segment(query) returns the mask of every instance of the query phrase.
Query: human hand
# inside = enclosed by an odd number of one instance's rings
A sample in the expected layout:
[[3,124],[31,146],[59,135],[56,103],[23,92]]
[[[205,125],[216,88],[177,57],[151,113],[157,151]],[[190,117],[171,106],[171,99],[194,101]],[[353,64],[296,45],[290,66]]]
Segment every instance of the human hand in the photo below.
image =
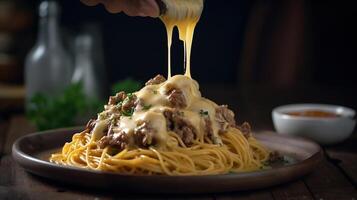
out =
[[114,13],[124,12],[126,14],[130,16],[138,16],[147,17],[145,16],[154,17],[158,17],[160,14],[160,9],[156,1],[157,0],[82,0],[80,1],[89,6],[94,6],[100,3],[104,5],[109,12]]

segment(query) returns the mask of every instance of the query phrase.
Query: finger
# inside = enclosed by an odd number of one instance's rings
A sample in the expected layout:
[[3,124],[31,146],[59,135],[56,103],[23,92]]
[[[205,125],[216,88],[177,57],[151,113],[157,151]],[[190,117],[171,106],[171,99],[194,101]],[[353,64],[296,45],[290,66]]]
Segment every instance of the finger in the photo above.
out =
[[103,3],[107,10],[111,13],[117,13],[122,12],[126,5],[126,4],[125,0],[102,0],[101,4],[102,3]]
[[144,0],[140,1],[142,2],[141,10],[142,10],[141,14],[138,16],[145,16],[154,17],[158,17],[160,14],[160,10],[158,5],[156,1],[157,0]]
[[80,0],[81,2],[88,6],[94,6],[100,3],[100,0]]
[[125,4],[124,11],[127,15],[132,16],[140,16],[144,17],[148,16],[153,17],[158,17],[160,13],[160,9],[155,0],[125,0]]

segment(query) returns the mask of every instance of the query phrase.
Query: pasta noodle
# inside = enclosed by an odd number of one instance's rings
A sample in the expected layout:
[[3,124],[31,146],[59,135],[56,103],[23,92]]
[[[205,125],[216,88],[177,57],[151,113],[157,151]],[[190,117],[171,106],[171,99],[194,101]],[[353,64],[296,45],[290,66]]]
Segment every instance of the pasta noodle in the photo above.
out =
[[[179,176],[196,175],[207,175],[246,172],[260,169],[269,158],[270,152],[261,145],[252,135],[250,131],[250,126],[246,123],[240,126],[236,125],[233,112],[226,106],[219,106],[213,102],[201,96],[198,83],[191,78],[190,65],[190,56],[194,29],[200,17],[203,7],[203,0],[163,0],[167,7],[167,15],[161,17],[167,29],[169,54],[168,80],[159,75],[147,82],[145,87],[133,94],[121,92],[111,97],[103,112],[99,114],[97,119],[89,122],[83,132],[74,134],[71,142],[65,144],[61,152],[50,155],[50,161],[62,165],[73,166],[88,169],[114,172],[124,174],[165,175]],[[173,27],[178,27],[180,38],[184,43],[185,47],[186,69],[185,75],[171,76],[170,52]]]
[[230,128],[227,133],[222,134],[223,145],[214,144],[199,140],[194,141],[194,144],[190,147],[182,147],[178,144],[183,144],[180,138],[174,133],[170,133],[169,139],[164,149],[157,149],[153,147],[146,149],[139,148],[130,150],[126,149],[113,155],[108,154],[109,147],[102,149],[91,138],[91,134],[85,131],[74,135],[71,142],[64,145],[62,152],[52,155],[50,161],[59,164],[91,169],[116,172],[124,174],[143,174],[190,175],[207,175],[244,172],[257,170],[262,167],[262,163],[269,158],[269,153],[257,140],[252,137],[246,138],[238,129]]

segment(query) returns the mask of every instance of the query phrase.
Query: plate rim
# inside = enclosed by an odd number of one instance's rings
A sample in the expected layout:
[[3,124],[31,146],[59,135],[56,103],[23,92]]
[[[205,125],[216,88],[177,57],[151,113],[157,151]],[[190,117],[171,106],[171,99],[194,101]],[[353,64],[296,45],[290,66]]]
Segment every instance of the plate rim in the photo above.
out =
[[[26,171],[57,182],[67,183],[75,186],[80,184],[84,188],[96,188],[103,189],[105,185],[100,185],[92,184],[82,185],[82,183],[75,181],[73,183],[68,181],[68,174],[76,174],[79,176],[88,176],[94,179],[105,179],[108,177],[115,179],[116,184],[122,184],[121,181],[128,181],[136,180],[145,182],[154,180],[156,185],[172,183],[170,181],[177,181],[181,183],[190,182],[203,182],[208,185],[214,184],[209,182],[215,182],[224,185],[205,192],[199,187],[196,189],[192,188],[175,190],[170,186],[165,186],[171,189],[158,193],[183,194],[210,193],[249,190],[264,188],[295,180],[313,171],[317,165],[322,162],[324,153],[320,145],[308,139],[304,138],[294,137],[277,134],[271,131],[263,131],[263,135],[273,134],[277,137],[297,140],[303,142],[309,142],[315,151],[307,158],[296,163],[276,168],[247,172],[210,175],[191,175],[187,176],[153,175],[122,174],[113,172],[94,170],[69,166],[62,166],[36,157],[37,154],[52,148],[43,148],[31,155],[24,151],[20,146],[21,142],[29,138],[35,137],[61,131],[72,132],[80,131],[84,127],[72,127],[65,128],[36,132],[20,137],[13,143],[12,150],[12,158]],[[249,183],[254,186],[244,186],[241,188],[235,188],[225,183],[220,183],[220,181],[224,181],[237,184],[237,180],[248,181],[252,178],[262,180],[256,184]],[[63,178],[56,174],[51,175],[39,169],[45,169],[52,172],[61,172],[66,175]],[[157,193],[157,191],[152,191],[142,187],[142,191],[135,191],[141,193]],[[294,173],[288,174],[283,177],[279,177],[280,173],[290,172],[294,170]],[[275,179],[267,181],[265,179],[273,177]]]

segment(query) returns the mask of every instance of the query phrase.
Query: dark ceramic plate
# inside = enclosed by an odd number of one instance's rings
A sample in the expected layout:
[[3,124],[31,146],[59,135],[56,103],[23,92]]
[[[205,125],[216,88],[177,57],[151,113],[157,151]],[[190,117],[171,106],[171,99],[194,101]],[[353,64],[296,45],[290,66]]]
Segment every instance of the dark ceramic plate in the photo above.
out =
[[195,176],[163,176],[123,175],[114,173],[94,171],[70,167],[61,166],[48,162],[49,155],[58,150],[66,141],[70,141],[73,133],[79,132],[82,128],[72,128],[70,129],[61,129],[31,134],[18,139],[13,145],[12,152],[15,161],[22,166],[25,170],[34,174],[68,184],[99,189],[108,189],[118,191],[122,190],[127,192],[154,193],[208,193],[223,192],[256,189],[276,185],[296,179],[312,171],[322,159],[322,152],[319,146],[315,143],[308,140],[297,138],[293,138],[272,133],[259,133],[254,136],[271,150],[276,150],[286,157],[289,162],[283,162],[271,168],[254,172],[219,175]]

